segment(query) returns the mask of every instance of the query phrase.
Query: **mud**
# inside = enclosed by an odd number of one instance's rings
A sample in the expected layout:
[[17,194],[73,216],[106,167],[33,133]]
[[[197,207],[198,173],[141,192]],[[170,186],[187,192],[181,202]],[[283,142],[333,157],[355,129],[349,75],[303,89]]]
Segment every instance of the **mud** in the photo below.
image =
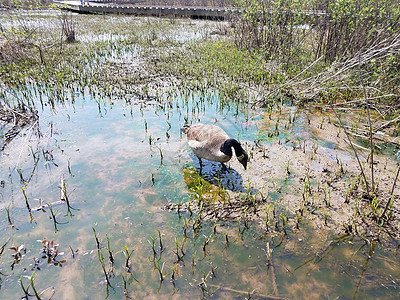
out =
[[20,103],[17,107],[10,107],[4,104],[0,104],[0,151],[3,151],[5,147],[14,137],[18,135],[22,128],[31,124],[35,124],[38,118],[37,112]]

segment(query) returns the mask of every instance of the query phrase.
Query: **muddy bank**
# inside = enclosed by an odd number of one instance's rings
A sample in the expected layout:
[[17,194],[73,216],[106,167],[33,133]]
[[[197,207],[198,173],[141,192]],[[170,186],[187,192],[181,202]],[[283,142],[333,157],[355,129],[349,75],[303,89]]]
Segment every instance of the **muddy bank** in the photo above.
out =
[[11,107],[5,104],[0,104],[0,151],[3,151],[5,147],[20,131],[24,127],[37,121],[38,117],[37,111],[34,110],[20,103],[15,107]]
[[[218,172],[210,176],[206,174],[202,176],[214,185],[218,191],[218,184],[223,184],[223,191],[206,192],[183,204],[167,204],[165,209],[195,212],[204,220],[239,220],[247,226],[252,222],[256,222],[264,229],[270,231],[281,231],[287,228],[298,229],[305,223],[310,224],[319,231],[333,231],[339,234],[347,234],[358,235],[367,239],[378,238],[381,231],[397,239],[400,238],[400,188],[394,183],[398,166],[397,162],[389,156],[381,155],[374,155],[374,176],[376,188],[374,196],[368,196],[359,165],[348,143],[345,132],[333,121],[328,120],[330,115],[310,113],[304,110],[298,123],[294,124],[290,134],[285,138],[272,138],[272,145],[261,141],[246,141],[245,146],[251,159],[246,172],[234,157],[229,164],[234,172],[238,172],[241,179],[241,192],[229,187],[229,172],[219,173],[221,177],[219,183],[209,178],[218,177]],[[369,184],[371,184],[371,170],[368,162],[369,152],[361,146],[355,143],[359,147],[357,151]],[[273,135],[271,128],[276,122],[276,117],[266,117],[257,124],[261,133]],[[394,201],[389,207],[389,220],[381,215],[389,200]],[[281,122],[281,128],[290,126]],[[190,190],[190,179],[187,183]],[[301,123],[304,128],[299,130]]]

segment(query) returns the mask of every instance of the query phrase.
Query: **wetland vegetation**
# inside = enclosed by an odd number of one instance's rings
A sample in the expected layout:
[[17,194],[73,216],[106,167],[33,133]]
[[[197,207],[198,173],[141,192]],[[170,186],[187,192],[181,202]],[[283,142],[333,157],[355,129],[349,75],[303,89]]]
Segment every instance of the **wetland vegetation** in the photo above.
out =
[[[57,10],[8,10],[1,13],[0,55],[0,298],[46,299],[197,298],[313,299],[326,298],[397,298],[399,287],[400,214],[399,157],[400,11],[397,1],[370,0],[308,1],[239,1],[229,2],[241,8],[241,13],[225,21],[150,18],[118,15],[79,15]],[[191,153],[180,130],[186,123],[200,122],[217,124],[242,143],[251,157],[246,171],[234,159],[225,170],[215,163],[207,162],[200,177],[198,160]],[[227,5],[227,1],[205,1],[207,5]]]

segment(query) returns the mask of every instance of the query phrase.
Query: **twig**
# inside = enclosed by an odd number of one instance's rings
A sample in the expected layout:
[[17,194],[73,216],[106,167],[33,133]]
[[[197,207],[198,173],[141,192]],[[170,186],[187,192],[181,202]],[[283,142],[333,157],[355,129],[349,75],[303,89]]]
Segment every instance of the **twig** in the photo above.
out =
[[400,165],[399,165],[396,175],[395,179],[394,180],[391,192],[391,196],[393,196],[396,183],[400,170]]
[[372,189],[374,193],[375,188],[374,177],[374,153],[373,134],[371,118],[370,113],[369,104],[366,91],[365,85],[362,76],[361,72],[361,68],[360,66],[362,61],[361,60],[361,54],[359,51],[359,62],[358,66],[360,78],[363,89],[365,101],[368,117],[369,130],[370,150],[370,157],[371,177]]
[[64,181],[64,177],[62,174],[60,177],[60,199],[61,201],[65,201],[66,200],[65,185]]
[[389,209],[390,203],[392,203],[392,200],[394,200],[393,195],[394,195],[394,191],[396,184],[396,182],[398,178],[400,171],[400,166],[399,164],[397,171],[393,184],[391,192],[391,195],[386,204],[385,208],[380,217],[380,219],[381,221],[386,214],[388,209]]
[[397,122],[399,119],[400,121],[400,116],[396,117],[396,118],[385,123],[375,130],[378,131],[379,131],[386,128],[392,123]]
[[[352,104],[359,103],[365,101],[365,98],[361,99],[357,99],[355,100],[338,103],[335,103],[331,105],[327,104],[328,105],[316,105],[316,107],[320,107],[321,108],[329,106],[339,106]],[[372,97],[367,98],[368,101],[373,100],[389,97],[397,97],[400,95],[394,94],[388,94],[384,95]]]
[[[331,106],[334,113],[338,120],[341,127],[344,131],[346,135],[352,149],[355,155],[361,171],[364,181],[367,193],[369,196],[369,187],[368,182],[365,175],[363,167],[359,158],[359,157],[348,132],[345,127],[344,127],[342,122],[334,107],[332,106]],[[330,103],[331,103],[330,99],[329,102]]]
[[323,90],[321,88],[317,88],[322,86],[326,88],[325,84],[335,79],[339,79],[338,76],[346,77],[350,77],[345,73],[355,68],[361,64],[372,60],[373,59],[384,59],[390,55],[394,52],[399,50],[400,46],[400,35],[398,35],[390,39],[385,39],[381,41],[370,47],[361,53],[364,59],[363,62],[359,62],[359,57],[355,56],[348,59],[344,61],[340,59],[336,62],[331,65],[327,70],[316,75],[292,84],[292,86],[296,85],[306,87],[301,91],[304,93],[310,92],[314,95]]
[[[242,294],[248,295],[249,292],[235,289],[218,285],[207,283],[208,287],[209,286],[223,290],[224,290],[237,293]],[[276,296],[257,293],[257,296],[261,297],[259,298],[270,299],[274,299],[279,300],[286,299],[288,298]]]
[[276,282],[276,277],[274,267],[272,263],[272,261],[270,266],[271,272],[272,284],[275,296],[279,297],[278,296],[279,294]]
[[47,207],[48,207],[49,204],[52,206],[62,204],[65,202],[61,200],[58,201],[54,202],[46,204],[44,204],[40,203],[39,206],[32,208],[31,211],[39,211]]
[[369,263],[373,256],[375,248],[377,244],[377,242],[375,241],[373,241],[370,246],[370,249],[368,253],[367,258],[365,262],[361,273],[353,296],[353,299],[356,299],[360,286],[361,288],[361,283],[365,276],[365,273],[367,269]]

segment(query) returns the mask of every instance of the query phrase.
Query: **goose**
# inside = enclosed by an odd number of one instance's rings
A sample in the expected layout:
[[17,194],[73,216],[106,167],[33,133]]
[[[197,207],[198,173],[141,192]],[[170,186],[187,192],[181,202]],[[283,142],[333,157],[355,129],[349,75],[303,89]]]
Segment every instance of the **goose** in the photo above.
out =
[[200,165],[200,175],[202,170],[202,157],[204,159],[221,163],[223,167],[226,166],[222,163],[228,162],[231,158],[233,154],[232,149],[233,147],[235,149],[235,153],[239,161],[243,166],[245,170],[247,169],[248,155],[237,140],[230,138],[224,130],[217,126],[209,124],[196,123],[189,125],[185,125],[182,131],[187,136],[188,143],[194,154],[198,157]]

